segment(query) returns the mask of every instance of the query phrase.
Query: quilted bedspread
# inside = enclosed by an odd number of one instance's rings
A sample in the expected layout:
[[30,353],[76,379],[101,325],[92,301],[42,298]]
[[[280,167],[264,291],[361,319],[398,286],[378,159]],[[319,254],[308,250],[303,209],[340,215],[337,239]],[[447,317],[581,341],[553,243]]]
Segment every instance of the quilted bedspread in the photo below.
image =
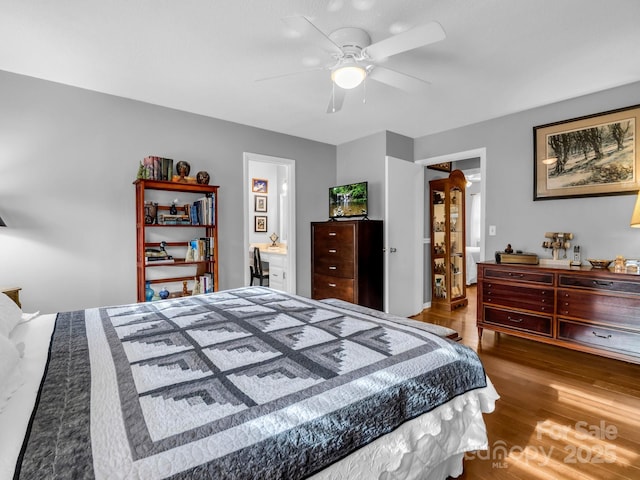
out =
[[141,478],[290,479],[305,478],[411,419],[431,410],[465,392],[486,386],[485,372],[476,354],[466,347],[438,337],[420,328],[420,322],[396,322],[262,287],[249,287],[204,295],[146,303],[98,308],[58,314],[52,341],[49,361],[15,478],[31,479],[40,478]]

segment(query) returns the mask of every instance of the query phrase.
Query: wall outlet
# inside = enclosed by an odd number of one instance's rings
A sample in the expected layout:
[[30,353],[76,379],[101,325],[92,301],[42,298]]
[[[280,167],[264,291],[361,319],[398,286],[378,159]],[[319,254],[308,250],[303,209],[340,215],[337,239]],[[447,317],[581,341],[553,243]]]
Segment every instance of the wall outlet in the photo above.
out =
[[489,236],[496,236],[496,226],[494,225],[490,225],[489,228]]

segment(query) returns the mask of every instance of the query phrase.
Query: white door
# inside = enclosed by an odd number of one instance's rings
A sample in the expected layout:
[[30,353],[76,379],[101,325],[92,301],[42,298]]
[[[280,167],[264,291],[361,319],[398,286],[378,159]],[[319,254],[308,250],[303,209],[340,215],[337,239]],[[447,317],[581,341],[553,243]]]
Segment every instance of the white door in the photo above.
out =
[[386,312],[401,316],[412,316],[422,311],[423,301],[423,279],[424,193],[424,177],[423,166],[407,161],[387,156],[385,162],[385,234],[385,289],[384,307]]

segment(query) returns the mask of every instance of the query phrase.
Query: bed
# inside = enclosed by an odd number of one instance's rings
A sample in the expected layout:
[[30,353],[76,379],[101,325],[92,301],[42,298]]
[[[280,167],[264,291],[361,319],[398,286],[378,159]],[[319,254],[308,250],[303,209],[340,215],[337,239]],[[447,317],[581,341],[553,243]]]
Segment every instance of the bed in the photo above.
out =
[[465,250],[466,252],[466,285],[471,285],[477,283],[477,264],[480,260],[480,247],[466,246]]
[[321,302],[262,287],[248,287],[202,295],[147,303],[105,307],[25,318],[0,339],[0,351],[14,363],[16,353],[4,354],[15,346],[19,359],[0,403],[0,478],[110,478],[323,479],[371,478],[432,479],[460,475],[464,452],[488,448],[483,413],[491,412],[498,396],[473,350],[429,332],[429,324],[383,315],[375,316],[331,301]]

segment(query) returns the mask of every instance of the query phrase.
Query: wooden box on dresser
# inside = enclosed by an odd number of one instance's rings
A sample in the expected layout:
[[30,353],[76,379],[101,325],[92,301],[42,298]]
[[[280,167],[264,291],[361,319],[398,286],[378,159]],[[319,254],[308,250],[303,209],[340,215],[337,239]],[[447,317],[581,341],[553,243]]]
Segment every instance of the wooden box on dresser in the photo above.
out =
[[478,334],[481,340],[483,329],[494,330],[564,347],[640,364],[640,275],[633,273],[617,273],[607,269],[594,269],[590,267],[573,267],[569,268],[511,264],[499,264],[489,262],[478,264],[477,317]]
[[383,222],[379,220],[346,220],[342,221],[311,222],[312,286],[312,299],[336,298],[379,310],[383,309]]

